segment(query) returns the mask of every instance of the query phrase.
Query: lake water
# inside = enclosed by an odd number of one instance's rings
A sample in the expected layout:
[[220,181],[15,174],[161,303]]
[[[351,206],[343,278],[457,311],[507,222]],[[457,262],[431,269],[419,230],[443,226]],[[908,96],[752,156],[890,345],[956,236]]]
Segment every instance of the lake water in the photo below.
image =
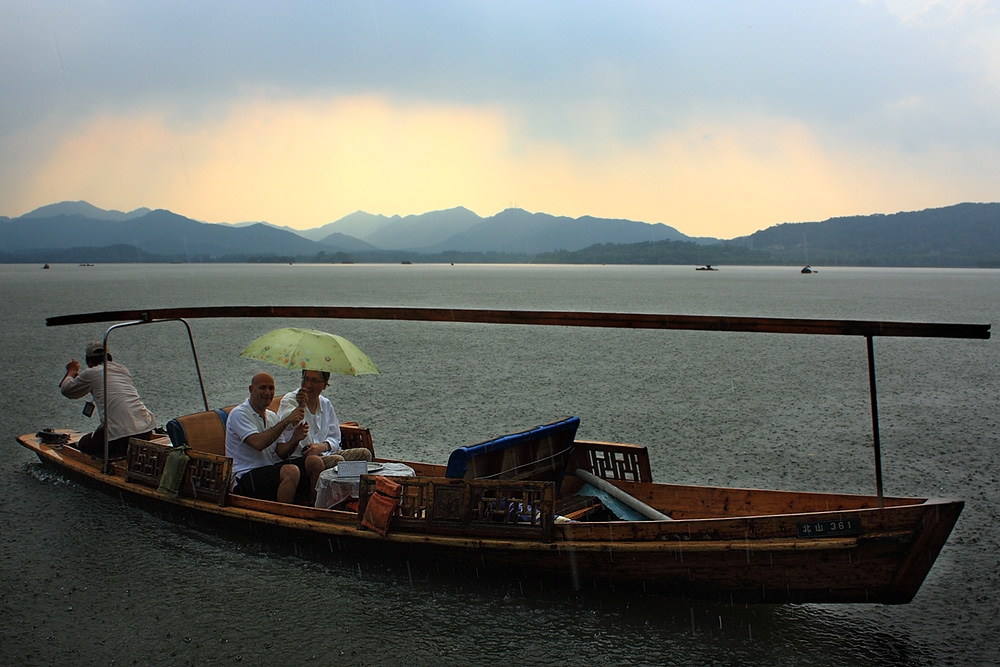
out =
[[[140,507],[60,477],[15,443],[15,436],[47,427],[94,428],[57,388],[67,361],[105,333],[105,325],[46,328],[48,316],[103,310],[194,305],[346,305],[575,310],[1000,324],[1000,270],[824,269],[807,277],[790,268],[726,267],[710,274],[687,267],[366,265],[196,265],[0,266],[3,394],[3,452],[0,474],[0,664],[287,664],[458,665],[487,663],[547,665],[997,665],[1000,607],[1000,349],[997,341],[879,338],[875,342],[885,493],[965,498],[967,508],[914,601],[907,605],[732,605],[559,587],[450,572],[448,564],[348,559],[309,545],[226,532]],[[336,377],[327,391],[341,418],[369,425],[381,455],[445,463],[450,449],[571,415],[581,417],[580,438],[647,444],[656,481],[873,494],[875,485],[864,339],[761,334],[612,330],[363,321],[192,320],[211,407],[236,404],[245,398],[250,375],[266,366],[237,356],[252,339],[277,326],[309,326],[339,333],[356,343],[380,366],[380,376]],[[137,386],[160,422],[201,408],[195,375],[180,324],[115,331],[108,347],[135,374]],[[297,385],[294,372],[268,367],[283,391]]]

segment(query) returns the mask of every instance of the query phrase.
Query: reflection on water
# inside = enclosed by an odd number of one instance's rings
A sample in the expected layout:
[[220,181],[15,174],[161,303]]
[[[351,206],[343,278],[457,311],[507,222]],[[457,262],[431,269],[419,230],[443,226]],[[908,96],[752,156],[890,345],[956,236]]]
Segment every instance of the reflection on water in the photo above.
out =
[[[902,606],[746,606],[567,588],[451,571],[447,564],[380,560],[376,554],[345,555],[328,543],[268,538],[246,530],[226,531],[124,502],[46,471],[12,440],[47,425],[93,428],[55,389],[67,360],[104,332],[102,325],[46,329],[45,316],[125,307],[275,303],[561,309],[1000,323],[1000,280],[996,271],[828,270],[807,279],[781,269],[727,267],[708,276],[681,267],[211,266],[96,267],[80,273],[56,264],[50,271],[0,265],[3,341],[0,360],[9,387],[0,471],[1,664],[72,664],[331,664],[643,664],[890,665],[985,664],[996,661],[993,644],[1000,586],[996,555],[998,508],[998,356],[996,342],[878,339],[876,344],[886,492],[963,497],[968,506],[914,603]],[[581,438],[647,444],[658,481],[871,493],[874,487],[864,341],[742,334],[554,329],[416,323],[206,320],[192,322],[212,407],[240,402],[256,364],[236,356],[250,340],[276,326],[301,324],[336,331],[358,344],[383,370],[378,377],[337,378],[328,391],[342,417],[371,425],[380,454],[443,462],[452,448],[569,415],[581,416]],[[197,386],[179,327],[149,327],[111,339],[117,358],[127,364],[159,421],[198,408]],[[276,372],[278,384],[294,385],[294,373]]]

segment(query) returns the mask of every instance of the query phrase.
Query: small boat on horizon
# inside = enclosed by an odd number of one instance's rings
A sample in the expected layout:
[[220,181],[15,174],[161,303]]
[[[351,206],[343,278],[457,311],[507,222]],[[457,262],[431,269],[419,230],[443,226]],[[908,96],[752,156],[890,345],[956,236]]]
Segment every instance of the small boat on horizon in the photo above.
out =
[[712,265],[710,264],[706,264],[706,265],[694,268],[696,269],[694,270],[701,271],[717,271],[718,269]]

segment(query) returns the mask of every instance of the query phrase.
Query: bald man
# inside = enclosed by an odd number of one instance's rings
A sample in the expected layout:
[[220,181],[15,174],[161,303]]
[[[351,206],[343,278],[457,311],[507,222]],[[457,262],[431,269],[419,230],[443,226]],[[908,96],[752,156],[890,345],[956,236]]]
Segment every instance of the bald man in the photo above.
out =
[[[275,394],[275,381],[269,374],[261,372],[253,376],[246,401],[233,409],[227,419],[226,432],[226,455],[233,459],[234,493],[261,499],[289,503],[312,504],[319,474],[324,470],[324,464],[320,456],[291,456],[299,451],[299,445],[308,433],[308,423],[303,420],[305,408],[298,408],[283,419],[267,408]],[[288,439],[278,440],[287,427],[294,427]]]

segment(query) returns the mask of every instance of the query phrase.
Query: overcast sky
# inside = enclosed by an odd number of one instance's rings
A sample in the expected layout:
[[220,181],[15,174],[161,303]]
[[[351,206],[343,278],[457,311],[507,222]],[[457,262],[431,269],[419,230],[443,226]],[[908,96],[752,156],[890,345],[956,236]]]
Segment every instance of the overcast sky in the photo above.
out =
[[729,238],[780,223],[938,207],[966,201],[1000,201],[1000,9],[997,2],[923,1],[544,2],[432,2],[86,1],[0,0],[0,214],[14,217],[51,202],[82,199],[105,209],[163,208],[210,223],[261,220],[302,229],[321,226],[356,210],[402,216],[463,205],[485,218],[510,206],[557,215],[610,217],[666,223],[689,235]]

